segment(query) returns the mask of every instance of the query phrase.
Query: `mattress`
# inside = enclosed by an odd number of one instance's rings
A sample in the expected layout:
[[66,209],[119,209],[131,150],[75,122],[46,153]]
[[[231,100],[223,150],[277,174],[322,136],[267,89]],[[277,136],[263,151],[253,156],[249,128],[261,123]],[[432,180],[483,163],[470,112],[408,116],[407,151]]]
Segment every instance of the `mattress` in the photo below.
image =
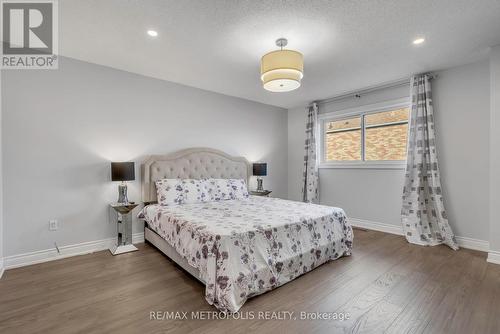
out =
[[263,293],[286,283],[328,261],[351,254],[353,236],[352,229],[343,210],[338,208],[265,197],[251,196],[247,199],[168,206],[152,205],[146,206],[141,213],[151,229],[164,239],[193,267],[199,270],[200,276],[206,283],[205,299],[223,312],[237,312],[248,298]]

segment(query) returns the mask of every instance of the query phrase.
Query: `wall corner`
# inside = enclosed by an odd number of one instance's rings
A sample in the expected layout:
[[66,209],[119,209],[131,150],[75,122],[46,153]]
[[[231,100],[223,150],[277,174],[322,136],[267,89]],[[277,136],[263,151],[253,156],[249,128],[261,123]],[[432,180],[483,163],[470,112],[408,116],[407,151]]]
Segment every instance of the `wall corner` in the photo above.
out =
[[490,184],[489,197],[490,245],[489,262],[496,263],[500,256],[500,214],[497,209],[500,205],[500,175],[497,173],[500,169],[500,45],[491,48],[490,57],[490,149]]

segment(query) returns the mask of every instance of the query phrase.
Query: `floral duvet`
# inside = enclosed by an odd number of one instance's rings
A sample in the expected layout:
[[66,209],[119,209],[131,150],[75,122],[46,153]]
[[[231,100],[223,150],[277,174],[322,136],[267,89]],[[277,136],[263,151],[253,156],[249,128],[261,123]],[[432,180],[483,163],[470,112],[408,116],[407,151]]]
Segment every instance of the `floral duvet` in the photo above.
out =
[[331,207],[264,197],[251,196],[247,199],[167,206],[153,205],[146,206],[142,213],[150,228],[160,235],[184,257],[190,265],[198,269],[201,277],[206,283],[206,300],[223,312],[237,312],[248,298],[260,294],[284,284],[326,262],[351,254],[353,236],[352,229],[342,209]]

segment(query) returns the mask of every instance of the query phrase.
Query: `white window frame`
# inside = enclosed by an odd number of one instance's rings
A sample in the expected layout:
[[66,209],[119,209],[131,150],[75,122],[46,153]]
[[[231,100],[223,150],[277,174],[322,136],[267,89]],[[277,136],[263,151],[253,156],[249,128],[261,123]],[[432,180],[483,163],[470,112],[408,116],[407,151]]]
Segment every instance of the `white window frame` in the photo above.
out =
[[[411,104],[409,98],[404,98],[400,99],[379,103],[366,105],[354,108],[347,109],[318,115],[319,130],[320,134],[319,153],[319,168],[347,168],[354,169],[358,168],[379,169],[405,169],[406,165],[406,160],[377,160],[364,161],[365,151],[365,140],[364,115],[394,110],[402,108],[410,108]],[[361,117],[361,147],[362,161],[325,161],[325,123],[335,121],[352,118],[354,117]]]

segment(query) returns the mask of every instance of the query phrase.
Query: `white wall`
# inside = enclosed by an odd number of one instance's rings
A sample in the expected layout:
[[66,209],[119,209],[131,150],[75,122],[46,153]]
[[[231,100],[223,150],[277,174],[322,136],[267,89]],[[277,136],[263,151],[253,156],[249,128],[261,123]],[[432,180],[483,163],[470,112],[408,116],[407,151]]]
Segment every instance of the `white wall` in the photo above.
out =
[[[62,58],[58,70],[6,71],[2,79],[3,117],[2,129],[4,156],[4,214],[5,256],[53,248],[56,240],[60,246],[102,239],[115,236],[115,225],[108,222],[107,204],[117,199],[117,184],[109,181],[109,162],[124,160],[142,161],[144,155],[166,153],[185,148],[201,146],[217,148],[230,154],[244,156],[251,161],[264,161],[268,163],[268,175],[265,184],[278,197],[287,197],[287,151],[287,112],[283,109],[209,92],[74,60]],[[139,180],[129,186],[129,199],[140,201]],[[59,219],[59,231],[48,231],[48,220]],[[141,231],[142,227],[137,223],[134,231]],[[139,179],[139,163],[135,168]]]
[[[404,170],[348,169],[320,169],[320,200],[322,204],[342,207],[349,217],[393,224],[399,224],[399,213],[401,206],[401,194]],[[303,156],[305,117],[305,106],[289,110],[288,128],[289,146],[288,156],[289,160],[289,198],[300,200]],[[349,108],[408,97],[409,92],[407,86],[402,86],[395,88],[381,90],[364,95],[360,98],[350,98],[319,106],[320,113],[339,112]]]
[[[499,211],[500,205],[500,120],[500,45],[492,49],[490,57],[491,85],[491,91],[490,136],[490,218],[490,249],[495,252],[494,261],[500,264],[500,215]],[[490,255],[489,260],[494,257]]]
[[3,253],[3,244],[4,246],[3,239],[3,179],[2,158],[3,154],[2,145],[2,96],[1,91],[2,75],[3,71],[0,70],[0,279],[2,276],[4,268]]
[[[187,147],[200,146],[214,147],[236,155],[242,155],[253,161],[268,161],[269,175],[264,183],[277,196],[300,200],[304,143],[305,105],[286,111],[281,109],[82,62],[63,58],[58,71],[3,71],[0,138],[3,143],[3,186],[6,196],[0,206],[0,255],[6,256],[51,248],[56,240],[60,246],[113,237],[116,227],[108,222],[107,203],[116,199],[116,184],[109,182],[109,160],[133,160],[139,162],[147,154],[169,152]],[[479,62],[440,72],[433,82],[438,147],[446,205],[451,224],[458,236],[490,241],[492,249],[500,250],[500,219],[495,209],[500,206],[499,176],[494,172],[500,170],[500,129],[499,112],[500,52],[498,47],[492,54],[491,62]],[[380,222],[399,226],[403,170],[321,169],[320,174],[321,203],[343,207],[350,217]],[[368,93],[359,99],[347,99],[321,106],[320,112],[330,112],[407,96],[408,86]],[[139,180],[130,185],[130,199],[140,201]],[[48,232],[48,220],[54,218],[60,221],[60,231]],[[491,197],[488,191],[490,182],[496,185],[491,187]],[[142,227],[137,223],[134,231],[140,231]],[[4,217],[3,239],[1,226]]]
[[[439,72],[432,84],[435,107],[438,148],[445,202],[451,225],[458,236],[488,240],[488,194],[489,128],[489,71],[488,62],[480,62]],[[356,169],[320,169],[320,187],[321,203],[344,208],[350,217],[399,226],[400,222],[401,196],[404,174],[404,170]],[[301,179],[302,162],[303,144],[295,136],[304,137],[303,131],[305,116],[303,107],[289,110],[288,128],[289,146],[289,199],[300,199],[300,188],[296,185]],[[320,113],[333,112],[352,107],[405,97],[409,96],[409,87],[402,86],[367,94],[358,99],[348,99],[328,104],[320,107]]]
[[435,109],[435,120],[437,144],[441,173],[443,194],[449,221],[456,235],[468,237],[487,241],[489,236],[489,205],[488,201],[489,181],[489,110],[490,106],[489,79],[489,67],[488,62],[484,61],[439,72],[437,78],[433,80],[432,85]]
[[302,188],[302,179],[304,159],[305,132],[306,116],[306,106],[288,110],[288,198],[297,201],[302,201],[302,196],[301,192]]

